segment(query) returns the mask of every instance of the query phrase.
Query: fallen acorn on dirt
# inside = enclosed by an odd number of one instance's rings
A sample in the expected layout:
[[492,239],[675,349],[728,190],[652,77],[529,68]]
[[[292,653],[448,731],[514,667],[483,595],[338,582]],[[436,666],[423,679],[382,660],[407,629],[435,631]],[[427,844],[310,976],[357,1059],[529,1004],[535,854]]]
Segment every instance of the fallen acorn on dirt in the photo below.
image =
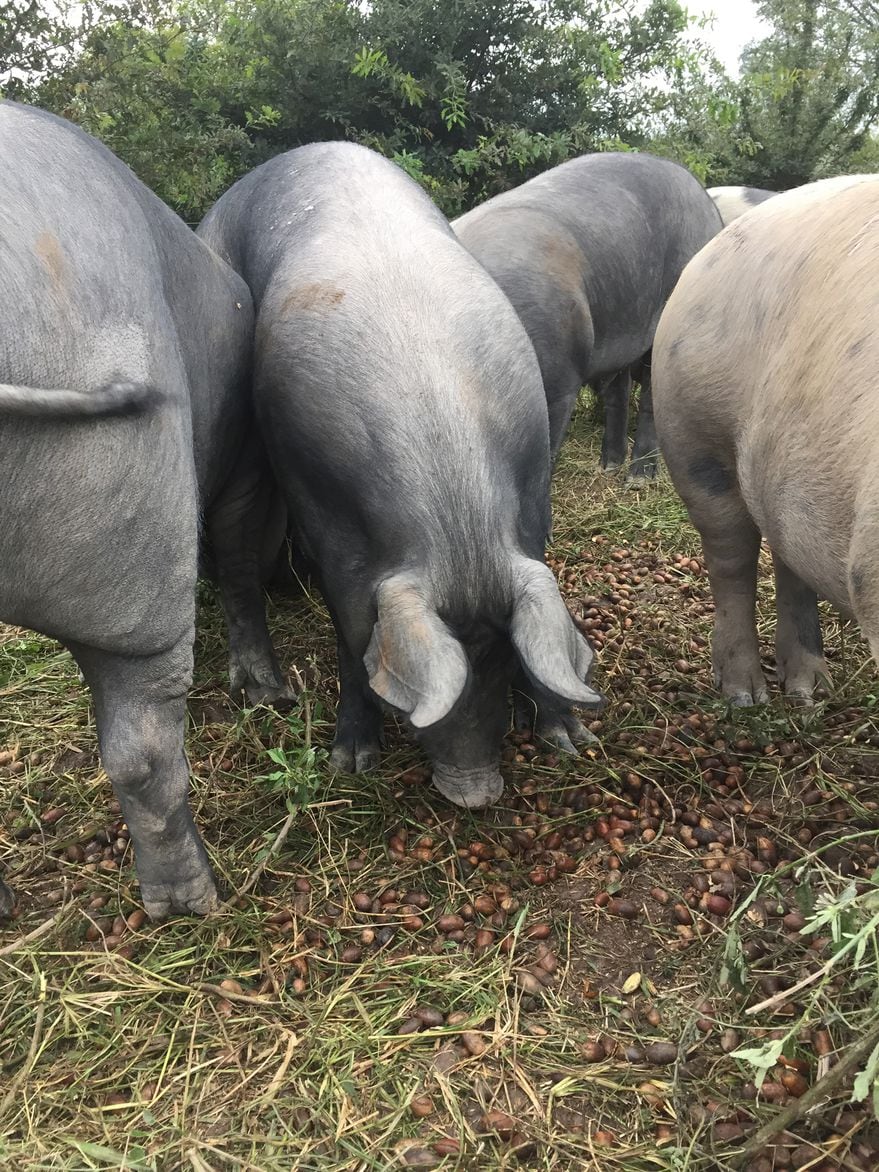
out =
[[673,1064],[677,1059],[678,1053],[678,1049],[675,1044],[668,1042],[654,1042],[644,1047],[644,1056],[650,1064],[659,1066]]

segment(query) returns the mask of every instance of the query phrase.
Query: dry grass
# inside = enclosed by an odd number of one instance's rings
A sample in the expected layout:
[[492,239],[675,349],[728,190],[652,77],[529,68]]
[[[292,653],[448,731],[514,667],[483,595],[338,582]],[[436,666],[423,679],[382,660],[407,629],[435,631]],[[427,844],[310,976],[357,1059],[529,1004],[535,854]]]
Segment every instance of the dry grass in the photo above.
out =
[[[807,714],[777,703],[731,722],[709,686],[710,600],[694,534],[668,484],[633,496],[599,475],[585,411],[566,447],[558,476],[553,562],[573,611],[601,645],[600,680],[610,697],[597,748],[571,762],[510,741],[507,795],[499,808],[479,817],[452,809],[425,784],[417,752],[397,729],[379,773],[331,781],[321,763],[335,702],[331,629],[320,601],[308,598],[276,600],[270,617],[283,658],[307,677],[317,760],[302,758],[303,713],[231,712],[223,698],[225,659],[218,607],[205,590],[189,742],[195,812],[227,894],[239,890],[298,801],[291,834],[254,889],[207,922],[123,923],[139,907],[126,834],[96,756],[93,718],[69,656],[46,639],[0,629],[0,750],[4,750],[0,855],[21,898],[19,918],[0,935],[0,1165],[13,1169],[354,1170],[400,1167],[663,1170],[735,1168],[746,1135],[782,1109],[778,1093],[800,1092],[828,1069],[824,1033],[838,1054],[876,1026],[879,958],[872,916],[877,912],[876,682],[860,637],[828,615],[826,633],[836,692]],[[849,1107],[850,1079],[790,1130],[790,1143],[753,1156],[750,1167],[879,1167],[879,1136],[866,1106]],[[724,1052],[731,1045],[763,1049],[780,1035],[786,1067],[770,1064],[767,1095],[754,1099],[754,1067]],[[719,857],[740,861],[724,888],[686,824],[701,817],[726,837]],[[828,923],[807,934],[777,914],[811,916],[826,903]],[[761,587],[761,630],[771,662],[771,595],[766,580]],[[437,929],[439,916],[464,912],[461,941]],[[674,1043],[672,1063],[650,1064],[655,1041]],[[823,974],[787,1001],[780,991],[824,966]],[[595,897],[632,902],[635,918],[621,917]],[[730,909],[710,915],[704,900],[728,890]],[[438,1024],[401,1034],[416,1008]],[[670,909],[689,897],[693,925],[677,923]],[[271,747],[286,750],[286,768],[267,758]],[[748,1007],[773,996],[773,1006],[749,1015]],[[627,825],[601,836],[613,816]],[[655,808],[656,829],[639,824]],[[17,941],[48,922],[41,937]]]

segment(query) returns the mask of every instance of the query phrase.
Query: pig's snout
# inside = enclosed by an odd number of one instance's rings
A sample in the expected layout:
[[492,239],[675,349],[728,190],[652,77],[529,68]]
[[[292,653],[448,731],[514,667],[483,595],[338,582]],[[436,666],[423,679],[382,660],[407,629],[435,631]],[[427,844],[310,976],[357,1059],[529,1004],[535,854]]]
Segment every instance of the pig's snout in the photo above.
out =
[[497,766],[468,769],[436,763],[434,767],[433,782],[437,789],[449,800],[455,804],[470,809],[479,809],[493,804],[503,795],[504,783]]

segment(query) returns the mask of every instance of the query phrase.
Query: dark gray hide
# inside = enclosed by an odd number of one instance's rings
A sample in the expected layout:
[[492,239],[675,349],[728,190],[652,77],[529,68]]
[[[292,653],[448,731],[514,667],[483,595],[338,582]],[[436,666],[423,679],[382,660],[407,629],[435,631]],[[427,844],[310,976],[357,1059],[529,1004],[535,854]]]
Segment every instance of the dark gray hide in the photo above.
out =
[[542,554],[550,522],[548,418],[535,354],[506,298],[460,245],[431,200],[399,168],[364,147],[338,143],[310,145],[273,159],[238,182],[211,211],[198,232],[248,280],[257,307],[255,403],[277,477],[284,488],[297,542],[313,565],[337,628],[341,691],[332,763],[347,771],[370,769],[379,758],[381,718],[378,696],[408,715],[434,765],[434,782],[459,805],[484,806],[502,793],[498,762],[509,684],[518,659],[546,690],[569,701],[596,702],[598,696],[584,684],[593,655],[568,615]]
[[656,446],[649,387],[649,352],[661,311],[687,261],[721,229],[720,217],[704,189],[686,168],[653,156],[629,153],[600,153],[574,159],[490,200],[453,222],[456,235],[491,274],[513,303],[534,345],[540,363],[549,408],[552,455],[557,455],[581,386],[599,383],[607,406],[607,427],[614,439],[603,446],[602,465],[609,470],[625,463],[627,444],[625,428],[630,366],[645,359],[639,429],[631,471],[633,477],[655,476]]
[[244,283],[106,148],[61,118],[7,101],[0,103],[0,442],[0,619],[56,637],[70,649],[92,691],[103,762],[117,792],[132,836],[144,904],[154,918],[174,909],[207,912],[216,897],[208,861],[187,805],[188,771],[183,744],[186,693],[191,679],[199,509],[203,512],[231,625],[233,680],[260,695],[283,685],[268,642],[256,571],[269,496],[264,488],[247,385],[254,315]]

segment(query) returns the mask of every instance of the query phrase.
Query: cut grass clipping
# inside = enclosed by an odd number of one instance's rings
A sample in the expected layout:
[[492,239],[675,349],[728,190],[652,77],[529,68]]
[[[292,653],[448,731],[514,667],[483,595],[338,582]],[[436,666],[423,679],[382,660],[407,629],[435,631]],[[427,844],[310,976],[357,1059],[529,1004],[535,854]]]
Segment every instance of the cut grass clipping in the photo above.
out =
[[[879,1042],[877,678],[856,630],[824,615],[834,692],[808,711],[772,705],[730,715],[716,699],[709,676],[710,597],[697,539],[667,482],[633,495],[600,474],[587,411],[580,412],[558,468],[552,566],[573,615],[594,642],[609,707],[592,725],[600,743],[571,761],[511,734],[504,749],[507,792],[498,807],[481,815],[454,809],[434,792],[416,748],[392,726],[383,767],[369,776],[331,778],[325,762],[336,701],[332,628],[318,597],[275,598],[270,617],[283,662],[298,665],[306,692],[293,714],[232,710],[224,695],[225,650],[218,604],[203,588],[189,739],[194,809],[229,901],[212,919],[149,924],[139,906],[128,835],[97,757],[93,716],[69,656],[48,639],[0,628],[0,858],[20,896],[19,917],[0,929],[0,1166],[18,1171],[58,1169],[333,1170],[398,1168],[672,1170],[879,1168],[876,1110]],[[768,558],[762,568],[758,619],[768,672],[772,673],[772,600]]]

